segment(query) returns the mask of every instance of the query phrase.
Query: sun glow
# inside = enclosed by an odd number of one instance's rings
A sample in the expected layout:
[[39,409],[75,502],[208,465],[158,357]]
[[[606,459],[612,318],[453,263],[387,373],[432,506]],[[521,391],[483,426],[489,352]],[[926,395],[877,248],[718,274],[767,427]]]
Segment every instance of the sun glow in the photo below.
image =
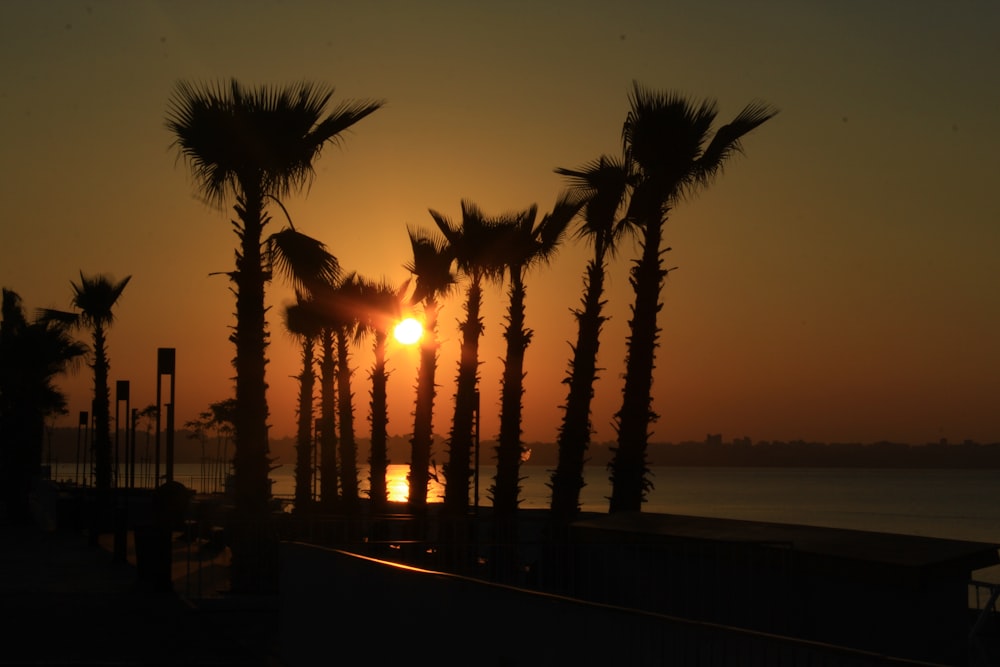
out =
[[395,326],[393,333],[396,340],[401,343],[407,345],[413,344],[420,340],[423,333],[422,324],[416,319],[411,317],[403,320]]
[[389,502],[407,502],[409,493],[409,486],[406,474],[406,470],[403,470],[401,475],[394,475],[390,474],[387,479],[387,494]]

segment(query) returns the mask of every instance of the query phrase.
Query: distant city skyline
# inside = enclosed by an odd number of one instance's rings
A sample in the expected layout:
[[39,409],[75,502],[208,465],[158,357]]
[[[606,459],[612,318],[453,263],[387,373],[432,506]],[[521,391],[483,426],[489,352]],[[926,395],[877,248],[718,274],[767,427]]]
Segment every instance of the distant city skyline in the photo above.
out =
[[[322,153],[309,192],[283,202],[297,228],[325,242],[346,270],[402,284],[410,256],[407,227],[432,229],[429,208],[456,219],[464,197],[492,215],[531,206],[548,211],[566,184],[553,170],[618,153],[631,83],[718,101],[721,123],[758,98],[781,112],[752,134],[718,180],[675,208],[665,226],[666,265],[679,267],[665,281],[654,386],[652,442],[700,441],[711,432],[775,441],[927,443],[1000,440],[1000,289],[1000,201],[992,194],[1000,171],[1000,90],[994,85],[1000,5],[984,0],[956,5],[930,2],[830,5],[773,0],[751,6],[736,2],[506,3],[501,6],[388,2],[346,7],[304,0],[196,3],[145,0],[123,3],[52,0],[0,3],[0,172],[5,221],[0,238],[0,285],[20,293],[26,308],[68,308],[78,272],[131,276],[108,336],[112,380],[130,379],[134,408],[155,402],[156,348],[177,349],[177,424],[232,396],[234,299],[224,273],[233,269],[232,210],[202,203],[165,126],[167,100],[177,81],[322,82],[337,88],[332,102],[383,98],[387,104]],[[569,239],[552,262],[527,275],[527,324],[536,334],[526,353],[524,442],[555,440],[567,366],[588,248]],[[619,409],[631,291],[627,273],[637,245],[628,240],[609,271],[607,323],[603,332],[593,414],[594,442],[614,440],[613,415]],[[294,434],[298,347],[283,328],[281,310],[294,296],[278,279],[269,287],[269,411],[273,438]],[[481,358],[482,437],[497,436],[505,289],[491,285],[486,290]],[[435,433],[447,435],[457,363],[462,296],[448,298],[441,316]],[[412,349],[390,346],[389,433],[411,432],[417,357]],[[353,350],[356,431],[367,437],[369,343]],[[61,381],[71,412],[55,423],[70,427],[90,403],[90,372],[86,367]],[[271,232],[287,224],[281,209],[272,209]]]

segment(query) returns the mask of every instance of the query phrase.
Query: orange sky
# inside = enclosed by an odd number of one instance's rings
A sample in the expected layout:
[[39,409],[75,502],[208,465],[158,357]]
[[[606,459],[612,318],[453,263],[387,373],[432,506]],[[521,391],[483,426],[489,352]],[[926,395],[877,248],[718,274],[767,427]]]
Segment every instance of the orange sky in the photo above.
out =
[[[664,290],[663,335],[654,378],[655,440],[702,440],[708,432],[760,440],[877,441],[1000,440],[1000,289],[1000,205],[995,190],[1000,170],[1000,90],[996,84],[1000,6],[991,0],[968,2],[851,3],[810,3],[598,2],[428,3],[224,2],[0,2],[0,201],[4,206],[0,254],[0,284],[19,292],[27,307],[67,308],[78,271],[131,276],[109,338],[113,378],[132,381],[133,408],[155,401],[155,348],[176,347],[178,422],[232,394],[229,333],[234,303],[225,278],[208,274],[232,269],[234,239],[228,213],[203,205],[163,123],[174,81],[236,77],[245,83],[316,81],[336,86],[335,100],[376,97],[388,103],[322,154],[310,192],[285,201],[297,227],[325,242],[348,270],[401,282],[409,253],[406,226],[432,227],[428,207],[457,218],[461,198],[470,198],[490,214],[528,207],[550,208],[563,185],[553,168],[578,166],[604,153],[617,152],[631,82],[719,100],[721,121],[758,97],[782,111],[745,140],[746,156],[734,159],[717,183],[677,209],[665,228],[672,272]],[[573,325],[587,248],[569,244],[551,265],[528,276],[527,319],[536,336],[527,353],[524,440],[554,440]],[[613,438],[630,296],[626,268],[636,249],[627,243],[609,278],[611,322],[605,327],[594,417],[597,441]],[[298,352],[277,315],[291,293],[277,283],[271,287],[270,407],[274,435],[293,433]],[[486,334],[482,347],[483,438],[497,435],[504,293],[486,292]],[[447,433],[456,365],[460,300],[454,298],[443,311],[436,431]],[[399,349],[391,355],[390,433],[410,433],[416,356]],[[366,434],[368,346],[355,351],[358,431]],[[84,369],[64,382],[73,415],[89,406],[89,373]]]

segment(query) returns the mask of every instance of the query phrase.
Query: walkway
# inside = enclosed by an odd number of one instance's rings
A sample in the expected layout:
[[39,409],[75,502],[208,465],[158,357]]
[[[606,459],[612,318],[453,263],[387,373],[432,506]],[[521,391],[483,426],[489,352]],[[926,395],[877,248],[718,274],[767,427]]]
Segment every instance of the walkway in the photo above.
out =
[[0,525],[0,612],[4,619],[4,648],[0,653],[0,665],[240,665],[280,667],[277,657],[278,616],[276,604],[261,604],[260,600],[218,599],[197,608],[174,593],[154,593],[139,587],[133,563],[115,563],[106,541],[100,546],[89,546],[84,534],[76,531],[44,531]]

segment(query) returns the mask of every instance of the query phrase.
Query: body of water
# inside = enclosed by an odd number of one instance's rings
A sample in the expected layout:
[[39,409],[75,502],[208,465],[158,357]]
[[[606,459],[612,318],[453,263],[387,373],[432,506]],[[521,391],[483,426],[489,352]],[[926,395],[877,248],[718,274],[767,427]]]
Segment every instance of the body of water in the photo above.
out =
[[[821,526],[934,537],[1000,544],[1000,471],[967,469],[908,469],[652,467],[654,487],[642,511]],[[550,470],[543,466],[524,465],[521,496],[523,508],[548,508]],[[603,467],[588,467],[581,497],[582,510],[606,512],[611,489],[607,472]],[[174,478],[194,490],[211,492],[221,490],[224,473],[198,464],[176,464]],[[294,468],[285,464],[272,472],[275,495],[291,498],[294,492]],[[392,500],[405,500],[407,465],[391,465],[388,482]],[[482,506],[491,506],[488,489],[492,482],[493,469],[485,468],[481,471],[479,500]],[[76,471],[72,464],[60,464],[54,469],[56,479],[74,479]],[[432,501],[443,496],[443,486],[433,481],[428,496]],[[1000,582],[1000,568],[991,568],[988,579]],[[360,471],[363,490],[367,488],[367,468]],[[144,485],[142,474],[137,476],[137,485]]]

